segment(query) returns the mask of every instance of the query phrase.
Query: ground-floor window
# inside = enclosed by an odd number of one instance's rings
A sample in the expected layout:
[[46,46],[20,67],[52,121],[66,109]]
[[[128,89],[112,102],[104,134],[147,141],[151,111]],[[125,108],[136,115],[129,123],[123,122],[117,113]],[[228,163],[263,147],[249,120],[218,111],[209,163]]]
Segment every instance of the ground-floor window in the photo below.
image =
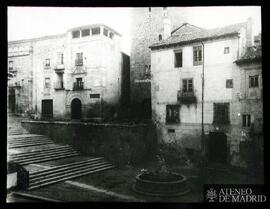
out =
[[249,114],[242,114],[242,127],[250,127],[251,123],[251,115]]
[[166,123],[178,123],[180,122],[179,111],[179,105],[167,105],[166,108]]
[[229,118],[229,103],[214,103],[214,113],[213,124],[218,124],[222,125],[224,124],[228,124],[230,123]]

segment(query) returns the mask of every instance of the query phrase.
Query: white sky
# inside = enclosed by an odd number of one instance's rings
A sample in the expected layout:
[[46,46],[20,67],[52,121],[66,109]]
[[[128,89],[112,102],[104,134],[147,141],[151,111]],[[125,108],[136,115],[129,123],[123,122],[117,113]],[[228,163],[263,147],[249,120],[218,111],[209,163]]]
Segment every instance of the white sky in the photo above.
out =
[[[130,30],[131,16],[130,12],[132,8],[127,7],[123,8],[109,8],[69,7],[8,7],[8,41],[15,40],[24,39],[56,34],[65,33],[67,29],[78,26],[99,23],[103,23],[111,27],[120,33],[122,36],[121,48],[125,53],[130,54]],[[256,6],[249,7],[245,6],[238,7],[234,6],[232,7],[189,7],[190,11],[187,16],[188,22],[199,27],[208,28],[219,27],[225,25],[246,21],[247,18],[251,16],[254,21],[254,34],[257,34],[261,29],[261,12],[260,7]]]

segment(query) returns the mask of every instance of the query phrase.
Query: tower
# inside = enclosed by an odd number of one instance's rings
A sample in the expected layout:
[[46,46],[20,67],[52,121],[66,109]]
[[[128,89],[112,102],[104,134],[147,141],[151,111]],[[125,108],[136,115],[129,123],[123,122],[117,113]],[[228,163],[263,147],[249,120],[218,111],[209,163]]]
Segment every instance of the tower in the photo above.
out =
[[130,64],[131,99],[132,109],[133,114],[134,112],[134,117],[137,117],[147,119],[151,119],[151,68],[150,51],[149,46],[154,43],[160,41],[169,37],[172,30],[179,26],[186,21],[185,15],[187,9],[182,7],[143,7],[139,8],[132,8],[131,35],[131,39],[132,43],[131,47]]

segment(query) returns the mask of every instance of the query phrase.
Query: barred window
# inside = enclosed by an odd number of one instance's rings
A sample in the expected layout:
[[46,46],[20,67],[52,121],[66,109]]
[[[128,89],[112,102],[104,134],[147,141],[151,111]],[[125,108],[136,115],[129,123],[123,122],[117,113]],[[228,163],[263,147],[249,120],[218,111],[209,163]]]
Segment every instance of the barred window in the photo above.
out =
[[251,123],[251,115],[249,114],[242,114],[242,127],[250,127]]
[[180,122],[179,111],[179,106],[177,105],[167,105],[166,108],[166,123],[178,123]]

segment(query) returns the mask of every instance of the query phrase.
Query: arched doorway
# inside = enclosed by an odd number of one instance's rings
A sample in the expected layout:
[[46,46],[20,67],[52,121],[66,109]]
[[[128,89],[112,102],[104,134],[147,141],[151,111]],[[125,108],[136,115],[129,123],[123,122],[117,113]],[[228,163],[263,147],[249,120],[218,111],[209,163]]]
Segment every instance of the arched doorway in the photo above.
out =
[[76,98],[72,100],[71,105],[71,119],[81,119],[81,101],[78,99]]

